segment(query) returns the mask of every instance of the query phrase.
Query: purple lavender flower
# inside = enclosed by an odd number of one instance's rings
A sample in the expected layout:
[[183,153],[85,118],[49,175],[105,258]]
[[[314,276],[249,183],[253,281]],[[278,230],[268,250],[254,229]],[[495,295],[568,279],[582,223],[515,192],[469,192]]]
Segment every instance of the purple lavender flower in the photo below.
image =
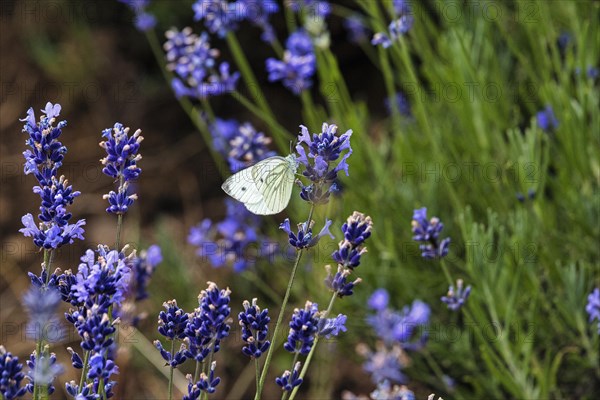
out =
[[275,155],[275,152],[268,150],[268,146],[271,142],[271,138],[267,137],[261,132],[257,132],[253,126],[249,123],[240,124],[237,134],[229,141],[230,149],[227,156],[231,171],[234,173],[242,169],[250,166],[264,159]]
[[247,210],[243,204],[228,198],[225,202],[227,207],[226,218],[217,224],[213,224],[208,218],[196,226],[191,228],[188,238],[188,242],[197,247],[196,254],[204,260],[209,261],[213,267],[220,267],[227,264],[232,264],[235,272],[240,272],[250,267],[256,262],[255,258],[248,257],[246,253],[251,249],[258,248],[260,257],[271,258],[276,249],[277,244],[272,242],[258,233],[257,228],[260,223],[260,218]]
[[286,49],[282,60],[271,58],[266,59],[266,67],[268,74],[268,78],[270,82],[281,81],[285,87],[297,95],[312,86],[312,78],[316,70],[316,58],[313,45],[310,36],[303,30],[298,30],[290,35],[286,43]]
[[586,74],[589,79],[594,80],[600,76],[600,69],[596,67],[592,66],[588,66],[587,71],[586,69]]
[[427,210],[424,206],[423,208],[414,210],[412,223],[413,241],[421,242],[420,249],[422,252],[422,257],[428,259],[432,259],[444,257],[448,254],[450,241],[450,238],[446,238],[439,242],[439,236],[444,226],[436,216],[427,221]]
[[83,239],[85,220],[80,220],[73,224],[69,224],[72,214],[66,211],[66,207],[72,204],[80,192],[74,190],[63,176],[57,178],[57,174],[67,150],[58,139],[62,132],[62,128],[66,126],[66,121],[60,122],[54,127],[56,117],[60,115],[61,106],[57,104],[52,104],[48,102],[38,123],[36,123],[33,108],[28,109],[27,117],[21,120],[26,122],[23,129],[29,136],[25,143],[31,148],[23,153],[25,160],[24,172],[35,176],[39,184],[33,188],[33,192],[39,194],[41,201],[40,212],[38,216],[40,223],[36,226],[32,214],[27,214],[22,217],[22,222],[25,227],[19,230],[27,237],[32,237],[35,245],[47,249],[57,249],[63,245],[73,243],[75,239]]
[[344,20],[344,26],[348,33],[348,38],[350,42],[357,43],[361,43],[366,41],[368,34],[368,29],[365,25],[364,21],[362,17],[358,15],[352,15]]
[[456,284],[456,288],[452,285],[450,285],[447,295],[442,297],[441,301],[447,304],[448,308],[453,311],[459,310],[464,304],[470,295],[471,289],[470,285],[465,288],[463,286],[464,284],[462,279],[458,279]]
[[25,377],[30,381],[26,385],[26,390],[33,394],[35,385],[44,386],[49,396],[55,391],[55,389],[53,382],[56,377],[64,372],[64,370],[61,365],[57,363],[56,355],[53,353],[48,354],[48,347],[47,345],[42,354],[39,358],[35,349],[27,362],[27,366],[29,367],[29,371]]
[[270,15],[279,12],[279,6],[276,0],[238,0],[238,5],[245,20],[251,21],[255,25],[261,28],[263,32],[261,38],[264,42],[271,43],[276,39],[275,31],[269,21]]
[[559,123],[555,115],[552,107],[548,105],[544,109],[540,111],[536,114],[537,124],[543,131],[547,132],[551,132],[557,129],[559,125]]
[[314,238],[312,228],[315,222],[311,220],[310,224],[305,223],[298,224],[298,233],[294,233],[291,229],[289,219],[286,218],[279,228],[288,234],[289,242],[290,245],[298,250],[315,246],[324,235],[328,235],[333,239],[334,237],[329,230],[332,221],[327,219],[326,220],[324,225],[320,232]]
[[588,296],[588,302],[586,306],[586,311],[589,315],[589,321],[590,323],[597,319],[598,323],[598,334],[600,334],[600,288],[595,288]]
[[229,64],[225,62],[217,63],[218,50],[211,48],[208,35],[204,32],[199,36],[193,33],[189,27],[179,31],[173,28],[165,33],[167,40],[164,45],[169,70],[173,71],[176,76],[171,83],[177,97],[187,97],[202,99],[234,91],[239,77],[239,72],[231,74],[229,68]]
[[[158,324],[158,329],[159,333],[171,341],[186,338],[186,328],[190,316],[178,307],[176,300],[171,300],[162,304],[166,310],[159,313]],[[159,341],[155,339],[154,344],[161,354],[163,358],[170,366],[174,368],[183,363],[187,358],[186,354],[187,350],[186,346],[182,344],[179,351],[173,354],[165,349]]]
[[205,26],[208,31],[221,37],[225,37],[228,32],[236,29],[238,22],[242,19],[242,15],[237,7],[236,2],[231,3],[227,0],[197,0],[192,6],[195,21],[203,21]]
[[150,279],[154,272],[158,264],[162,262],[162,255],[160,247],[157,245],[152,245],[146,250],[141,252],[139,256],[134,258],[132,264],[133,284],[131,289],[135,294],[134,300],[139,301],[148,297],[147,287]]
[[160,334],[164,336],[169,340],[182,339],[186,336],[185,333],[186,326],[188,322],[189,316],[182,309],[178,307],[176,300],[172,300],[162,303],[166,310],[159,313],[158,324],[158,330]]
[[76,304],[83,305],[90,309],[94,303],[100,307],[100,313],[106,313],[111,304],[120,305],[125,298],[128,290],[131,273],[131,269],[128,265],[129,259],[125,257],[123,253],[115,250],[110,250],[105,246],[99,245],[96,252],[88,249],[85,255],[81,257],[81,262],[78,268],[78,272],[76,276],[76,282],[71,287],[71,295]]
[[388,48],[400,37],[407,34],[414,24],[414,17],[409,3],[405,0],[394,0],[393,4],[394,14],[394,18],[390,24],[389,24],[387,32],[381,32],[375,33],[371,42],[374,45],[380,45],[384,48]]
[[379,342],[375,352],[372,351],[365,346],[360,346],[358,352],[367,359],[363,365],[363,369],[370,374],[373,382],[377,384],[386,381],[402,384],[407,382],[407,378],[402,372],[409,361],[404,351],[398,346],[388,347]]
[[116,214],[125,214],[136,199],[138,195],[129,192],[129,184],[140,176],[141,170],[137,164],[142,157],[139,153],[140,144],[143,138],[139,129],[129,137],[130,129],[117,122],[114,127],[103,130],[102,135],[106,140],[101,142],[100,145],[106,151],[107,156],[100,161],[104,164],[103,173],[116,180],[118,188],[117,192],[111,191],[103,197],[108,200],[110,205],[105,211]]
[[215,377],[216,361],[214,361],[211,363],[209,376],[203,373],[201,374],[200,379],[197,384],[200,389],[205,392],[211,394],[216,391],[216,387],[220,382],[221,379],[219,377]]
[[89,369],[87,374],[87,378],[91,380],[102,380],[106,381],[114,374],[118,374],[119,370],[118,366],[110,358],[106,358],[103,353],[96,353],[90,358],[89,365]]
[[[61,296],[57,289],[52,287],[43,287],[39,288],[33,285],[23,298],[23,304],[29,315],[29,320],[27,326],[27,335],[36,341],[42,340],[55,342],[61,340],[63,332],[59,325],[56,317],[56,313],[61,301]],[[58,328],[58,333],[55,329]]]
[[229,289],[220,290],[216,284],[209,281],[207,289],[202,291],[199,297],[199,307],[195,309],[193,313],[189,314],[189,319],[184,331],[184,335],[188,344],[188,349],[186,356],[195,360],[201,362],[211,353],[215,353],[219,351],[220,347],[220,341],[229,335],[231,320],[230,322],[229,316],[231,309],[229,305],[231,293]]
[[336,293],[338,297],[349,296],[353,294],[354,287],[363,280],[357,277],[354,281],[348,282],[348,277],[352,272],[352,270],[339,265],[336,273],[332,275],[331,266],[327,265],[326,268],[328,274],[325,280],[325,283],[327,287]]
[[0,345],[0,393],[5,400],[10,400],[18,398],[24,395],[27,391],[26,387],[21,387],[21,383],[25,376],[22,371],[23,365],[19,362],[19,358],[6,351],[4,347]]
[[342,314],[338,314],[338,316],[334,318],[320,318],[318,324],[318,335],[323,336],[328,339],[334,336],[338,336],[340,332],[346,332],[347,330],[345,324],[348,316]]
[[223,157],[227,158],[232,172],[236,172],[242,169],[250,166],[264,159],[275,155],[275,152],[269,151],[268,146],[271,142],[271,138],[265,136],[263,132],[258,132],[250,123],[246,122],[241,124],[234,119],[224,120],[217,118],[215,122],[210,125],[209,129],[213,139],[213,146]]
[[413,350],[419,348],[427,338],[427,334],[425,330],[416,340],[416,342],[411,340],[415,337],[415,331],[420,327],[424,327],[428,322],[431,311],[427,304],[419,300],[415,300],[410,307],[406,305],[400,312],[387,307],[376,309],[376,314],[368,316],[367,321],[375,331],[378,337],[387,345],[398,344],[405,349]]
[[118,0],[125,4],[133,11],[135,15],[134,22],[137,29],[144,32],[148,31],[152,29],[156,26],[156,17],[152,14],[146,11],[146,8],[150,5],[150,0]]
[[355,211],[347,220],[342,227],[342,231],[344,238],[339,244],[338,249],[332,255],[333,260],[338,263],[337,272],[333,275],[329,266],[326,267],[328,275],[325,281],[326,286],[334,292],[340,297],[352,295],[354,287],[362,280],[358,278],[351,282],[348,282],[348,278],[360,263],[361,256],[367,251],[364,242],[370,237],[372,228],[372,222],[371,218],[359,212]]
[[271,344],[268,339],[268,325],[270,321],[268,314],[268,309],[261,310],[257,304],[256,297],[251,304],[246,299],[243,303],[244,311],[238,314],[239,323],[242,328],[242,339],[246,344],[242,349],[243,353],[252,358],[259,358],[263,353],[267,351]]
[[360,265],[360,257],[367,251],[364,242],[370,237],[372,229],[373,223],[371,218],[359,212],[355,211],[348,218],[342,227],[342,231],[344,235],[344,239],[339,244],[339,249],[332,254],[332,258],[339,264],[346,268],[353,269]]
[[290,392],[296,387],[300,385],[303,381],[303,379],[299,377],[301,369],[301,363],[297,362],[294,367],[293,371],[286,370],[281,377],[276,377],[276,384],[282,388],[282,390]]
[[393,105],[389,98],[385,99],[384,103],[388,113],[392,114],[392,107],[396,107],[401,115],[408,117],[412,116],[410,103],[406,96],[401,92],[397,92],[393,99]]
[[351,129],[337,137],[337,126],[323,123],[321,133],[315,133],[311,136],[307,128],[301,125],[301,131],[296,148],[298,162],[305,167],[303,175],[311,181],[310,185],[303,186],[300,194],[303,200],[317,204],[326,203],[329,198],[330,194],[337,191],[336,180],[340,171],[344,171],[348,177],[348,168],[347,159],[353,153],[350,145]]
[[76,316],[76,320],[74,324],[80,337],[82,338],[81,347],[83,350],[92,351],[99,353],[104,353],[114,342],[113,335],[116,330],[113,322],[111,322],[107,313],[101,313],[100,307],[95,305],[90,309],[88,309],[83,312],[78,312]]
[[370,398],[374,400],[384,400],[382,399],[391,400],[416,400],[414,393],[405,386],[391,385],[389,381],[385,380],[379,382],[376,389],[370,394]]
[[388,307],[389,301],[389,294],[386,289],[381,288],[376,290],[375,290],[371,296],[368,301],[368,306],[372,309],[376,311],[381,311]]
[[297,13],[303,10],[308,10],[308,14],[311,16],[324,18],[328,16],[331,12],[331,5],[328,1],[322,0],[287,0],[287,4],[293,11]]
[[284,349],[292,353],[298,353],[302,355],[307,355],[311,349],[318,331],[319,318],[318,311],[318,304],[307,301],[303,309],[295,309],[289,324],[290,328],[287,341],[284,345]]

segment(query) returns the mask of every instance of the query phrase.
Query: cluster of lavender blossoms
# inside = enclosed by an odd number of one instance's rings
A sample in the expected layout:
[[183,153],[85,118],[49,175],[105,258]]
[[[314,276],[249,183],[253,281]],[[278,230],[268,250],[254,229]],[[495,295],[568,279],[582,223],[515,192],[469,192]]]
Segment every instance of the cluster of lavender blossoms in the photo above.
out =
[[208,35],[205,31],[199,35],[193,34],[191,28],[187,27],[180,31],[174,28],[169,30],[165,33],[167,40],[163,46],[166,52],[167,68],[177,76],[170,82],[177,97],[188,97],[198,99],[205,99],[209,97],[234,92],[239,76],[238,72],[230,73],[230,68],[227,62],[218,63],[219,50],[211,48]]
[[23,366],[19,361],[19,358],[6,351],[6,349],[0,344],[0,393],[3,397],[2,398],[9,400],[15,399],[23,396],[27,391],[26,387],[21,386],[22,382],[26,375],[22,372]]
[[155,16],[151,13],[146,10],[152,0],[118,0],[127,5],[131,9],[135,16],[134,20],[134,24],[136,28],[140,31],[144,32],[148,31],[152,29],[156,26],[157,21]]
[[419,209],[415,209],[413,215],[412,224],[413,240],[423,243],[419,246],[422,253],[422,257],[426,259],[433,259],[445,257],[448,254],[450,242],[450,238],[446,238],[440,241],[439,240],[439,236],[444,226],[442,222],[436,217],[432,217],[429,221],[427,218],[427,209],[424,207]]
[[329,1],[321,0],[287,0],[286,3],[295,13],[305,12],[311,17],[319,17],[324,18],[328,16],[331,12],[332,7]]
[[222,38],[230,32],[237,30],[239,23],[246,21],[252,22],[256,26],[262,29],[261,39],[266,42],[271,43],[276,39],[275,33],[273,28],[269,21],[270,15],[279,12],[279,6],[276,0],[239,0],[235,1],[221,0],[197,0],[192,6],[194,13],[194,20],[203,22],[206,29],[210,32],[217,35]]
[[[224,219],[216,223],[209,219],[205,219],[195,226],[191,228],[188,237],[188,242],[197,248],[196,254],[203,260],[209,262],[214,267],[220,267],[226,265],[232,265],[235,272],[241,272],[254,265],[255,260],[245,256],[252,249],[258,248],[258,257],[270,259],[277,249],[277,243],[270,241],[259,232],[261,220],[258,216],[248,211],[242,203],[229,198],[226,201],[226,215]],[[257,131],[249,122],[241,124],[235,120],[227,120],[217,119],[210,127],[214,148],[228,160],[231,171],[236,172],[275,154],[267,148],[271,140],[262,133]]]
[[[229,317],[231,310],[230,305],[230,289],[219,289],[215,283],[209,281],[207,289],[202,291],[198,298],[200,306],[190,313],[185,313],[177,304],[175,299],[164,303],[166,311],[160,312],[158,320],[158,332],[172,343],[170,351],[164,348],[160,341],[156,340],[154,344],[171,369],[176,368],[188,359],[194,360],[198,366],[203,365],[205,360],[219,351],[221,341],[229,335],[231,321]],[[215,376],[216,362],[212,362],[199,376],[188,376],[189,383],[188,392],[184,399],[194,400],[199,398],[202,392],[214,393],[221,379]],[[179,350],[175,351],[175,341],[181,342]]]
[[129,136],[130,129],[117,122],[113,128],[108,128],[102,131],[102,137],[106,139],[99,144],[106,151],[107,155],[100,161],[104,165],[103,172],[104,174],[114,179],[117,184],[117,192],[111,191],[103,197],[109,201],[109,207],[105,210],[109,213],[120,215],[125,214],[133,203],[137,198],[136,194],[130,192],[129,187],[130,183],[136,180],[141,173],[141,169],[137,164],[142,157],[138,152],[143,138],[139,129]]
[[312,86],[312,79],[316,70],[316,56],[311,38],[305,31],[300,29],[290,35],[286,42],[286,48],[282,60],[271,58],[266,59],[266,67],[268,74],[268,79],[270,82],[281,81],[285,87],[297,95]]
[[374,351],[364,345],[359,346],[359,353],[367,359],[363,366],[364,370],[370,374],[374,383],[379,385],[387,381],[402,384],[408,382],[406,377],[401,370],[406,366],[409,360],[406,351],[418,350],[424,346],[428,337],[427,331],[418,329],[427,326],[431,310],[427,304],[419,300],[415,300],[411,306],[406,306],[401,310],[395,310],[389,307],[389,293],[384,289],[377,289],[369,299],[368,306],[376,312],[366,319],[379,338]]
[[388,27],[388,32],[379,32],[374,35],[371,42],[374,45],[380,45],[384,48],[388,48],[400,37],[408,33],[414,24],[414,17],[408,0],[393,0],[393,4],[394,18]]
[[56,119],[60,113],[62,107],[58,104],[52,104],[48,102],[39,121],[36,122],[34,110],[30,108],[27,112],[27,117],[20,121],[26,121],[22,131],[28,134],[26,143],[30,148],[23,153],[25,159],[24,174],[33,174],[37,180],[39,185],[33,187],[33,192],[39,195],[41,200],[38,217],[40,223],[36,224],[32,215],[28,213],[21,218],[24,226],[20,231],[27,237],[31,236],[36,247],[55,250],[64,245],[73,243],[75,239],[83,239],[85,220],[79,220],[72,224],[70,222],[72,215],[66,208],[81,194],[70,186],[64,176],[58,177],[58,171],[62,164],[67,148],[58,140],[67,121],[62,121],[55,125]]
[[[62,366],[57,363],[55,354],[49,351],[49,343],[59,341],[65,333],[57,322],[56,313],[62,300],[72,307],[64,314],[67,321],[73,325],[81,340],[81,353],[69,348],[73,367],[81,372],[81,378],[66,383],[67,395],[77,399],[90,399],[109,398],[113,396],[114,376],[119,372],[114,360],[116,353],[116,326],[124,316],[136,320],[140,316],[133,316],[134,303],[147,297],[146,289],[151,275],[162,258],[158,246],[152,246],[138,257],[134,251],[126,255],[127,245],[121,250],[112,250],[107,246],[99,245],[96,251],[87,250],[78,267],[77,273],[57,268],[53,273],[48,272],[53,259],[52,251],[63,245],[72,243],[75,238],[83,239],[83,220],[69,225],[71,214],[65,210],[78,195],[63,177],[56,177],[67,149],[57,140],[67,122],[54,123],[61,110],[60,105],[48,103],[40,122],[36,124],[33,110],[29,109],[24,129],[29,135],[27,143],[32,149],[25,152],[25,174],[34,174],[40,184],[33,189],[42,197],[42,202],[39,226],[32,225],[31,214],[25,215],[26,228],[21,230],[26,236],[33,236],[35,244],[45,249],[43,268],[41,275],[29,273],[32,286],[23,299],[23,304],[29,315],[27,336],[37,341],[38,346],[27,361],[29,371],[26,375],[28,382],[23,389],[37,396],[54,393],[53,380],[63,371]],[[129,183],[139,177],[141,170],[136,163],[142,158],[138,153],[142,138],[139,130],[129,137],[129,129],[116,122],[113,128],[103,131],[104,140],[101,144],[107,154],[102,160],[103,172],[118,182],[118,192],[111,192],[103,197],[109,200],[108,213],[123,215],[138,196],[128,190]],[[2,385],[2,395],[6,398],[19,397],[24,391],[18,386],[23,377],[19,374],[21,368],[9,359],[10,373],[7,377],[6,390]]]

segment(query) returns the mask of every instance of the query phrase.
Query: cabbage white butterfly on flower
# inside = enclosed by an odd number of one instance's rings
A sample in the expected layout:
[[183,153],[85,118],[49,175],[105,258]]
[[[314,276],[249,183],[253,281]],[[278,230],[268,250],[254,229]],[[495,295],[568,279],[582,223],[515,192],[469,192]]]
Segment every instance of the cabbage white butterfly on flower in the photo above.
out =
[[228,195],[243,203],[250,212],[260,215],[270,215],[279,213],[288,205],[291,195],[297,168],[297,162],[295,156],[291,154],[286,157],[276,156],[270,157],[259,162],[234,174],[223,183],[222,188]]

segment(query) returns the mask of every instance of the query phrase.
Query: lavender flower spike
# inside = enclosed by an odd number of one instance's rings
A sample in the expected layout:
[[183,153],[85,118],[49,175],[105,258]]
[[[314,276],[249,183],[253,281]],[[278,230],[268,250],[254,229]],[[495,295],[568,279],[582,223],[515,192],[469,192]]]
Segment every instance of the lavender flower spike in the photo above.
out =
[[6,351],[7,350],[0,344],[0,393],[5,399],[10,400],[18,398],[24,395],[27,391],[26,387],[21,387],[21,383],[25,376],[22,371],[23,365],[19,362],[19,358]]
[[464,305],[470,294],[471,290],[471,286],[463,287],[464,284],[462,279],[458,279],[456,284],[456,288],[452,285],[449,286],[448,294],[442,297],[441,301],[447,304],[448,308],[453,311],[457,311]]
[[421,243],[420,248],[422,252],[422,257],[428,259],[432,259],[444,257],[448,254],[450,241],[450,237],[442,240],[443,241],[439,241],[439,236],[444,226],[442,222],[436,217],[427,220],[427,210],[424,206],[423,208],[414,210],[412,224],[413,240]]
[[242,328],[242,340],[247,344],[242,348],[242,352],[252,358],[259,358],[263,353],[267,351],[271,344],[268,339],[268,325],[270,321],[268,314],[268,309],[260,310],[257,304],[257,299],[253,298],[251,305],[247,300],[243,302],[244,311],[238,314],[239,323]]
[[117,183],[117,192],[112,191],[102,196],[109,201],[109,207],[105,210],[109,213],[120,214],[125,214],[133,203],[137,198],[136,193],[129,193],[128,187],[130,183],[139,177],[141,170],[137,164],[142,157],[138,152],[143,138],[139,129],[129,136],[130,129],[117,122],[113,128],[108,128],[103,131],[102,136],[107,140],[100,142],[100,147],[104,148],[107,154],[101,161],[104,166],[103,173],[114,179]]
[[36,123],[34,110],[30,108],[27,113],[27,117],[21,120],[26,122],[22,130],[29,136],[25,143],[31,148],[23,153],[25,160],[24,173],[34,175],[40,185],[33,188],[33,192],[39,195],[41,200],[40,212],[38,216],[39,224],[35,223],[32,214],[27,214],[22,217],[22,222],[25,227],[19,230],[24,236],[33,238],[34,244],[38,247],[46,249],[56,249],[66,244],[73,243],[74,239],[83,239],[85,220],[80,220],[73,224],[68,223],[73,215],[66,210],[81,193],[73,190],[64,176],[57,177],[65,154],[68,150],[58,139],[62,133],[62,128],[66,127],[66,121],[61,121],[55,127],[56,117],[60,115],[61,105],[48,102],[38,123]]

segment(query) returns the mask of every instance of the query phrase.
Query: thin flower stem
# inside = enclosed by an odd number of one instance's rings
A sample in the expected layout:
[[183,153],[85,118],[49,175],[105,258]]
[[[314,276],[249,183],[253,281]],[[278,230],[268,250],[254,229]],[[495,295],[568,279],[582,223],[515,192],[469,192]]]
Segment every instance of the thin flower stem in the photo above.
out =
[[99,381],[98,390],[100,398],[100,399],[105,400],[106,400],[106,395],[104,387],[104,380],[102,377]]
[[258,358],[254,358],[255,368],[255,379],[256,387],[257,389],[259,385],[260,371],[260,367]]
[[[39,362],[39,361],[41,354],[42,349],[42,345],[41,334],[36,345],[36,369]],[[33,400],[37,400],[40,399],[40,386],[37,381],[34,381],[34,383]]]
[[119,251],[121,233],[122,229],[123,221],[123,214],[119,213],[117,219],[117,229],[115,246],[115,250]]
[[[120,250],[120,241],[123,222],[123,215],[120,211],[117,216],[117,229],[116,234],[115,249],[118,253]],[[119,188],[121,188],[124,184],[124,177],[122,168],[121,167],[119,182]]]
[[443,272],[450,285],[453,285],[453,281],[446,264],[444,259],[442,257],[441,261],[440,261]]
[[[303,367],[299,376],[300,379],[303,379],[306,374],[308,370],[309,365],[312,359],[320,338],[321,337],[317,334],[315,340],[311,349],[304,363]],[[334,303],[337,297],[337,293],[334,292],[331,298],[327,309],[321,318],[327,318],[331,311]],[[291,393],[289,400],[293,400],[295,397],[299,389],[299,386],[296,386]]]
[[[291,292],[295,277],[300,261],[305,249],[300,249],[297,254],[286,290],[279,313],[276,324],[273,331],[272,342],[267,354],[257,389],[256,391],[255,400],[261,399],[262,390],[268,373],[268,369],[276,346],[277,337],[282,324],[282,322],[285,311]],[[306,226],[308,230],[314,211],[315,205],[311,204],[309,215]]]
[[284,127],[279,124],[273,116],[266,114],[257,106],[251,102],[251,101],[238,91],[232,92],[232,97],[245,107],[257,117],[267,123],[272,130],[278,133],[274,138],[277,146],[282,152],[287,150],[287,145],[286,141],[290,134]]
[[89,351],[85,351],[84,357],[84,361],[81,374],[78,390],[78,393],[81,393],[83,389],[84,384],[86,380],[86,378],[88,367],[90,355],[90,351],[88,350]]
[[47,274],[46,280],[45,284],[47,285],[48,284],[50,275],[48,266],[49,262],[50,254],[50,250],[46,249],[44,249],[43,258],[43,270],[45,270]]
[[226,37],[228,45],[244,79],[249,90],[254,99],[263,112],[273,117],[273,114],[268,104],[255,76],[241,47],[235,35],[231,32],[229,32]]
[[201,366],[202,364],[200,361],[196,360],[196,364],[194,373],[193,378],[193,382],[196,383],[200,375]]
[[[168,388],[168,400],[172,400],[173,392],[173,384],[174,368],[171,364],[170,366],[170,370]],[[171,355],[172,357],[175,351],[175,340],[171,340]]]

